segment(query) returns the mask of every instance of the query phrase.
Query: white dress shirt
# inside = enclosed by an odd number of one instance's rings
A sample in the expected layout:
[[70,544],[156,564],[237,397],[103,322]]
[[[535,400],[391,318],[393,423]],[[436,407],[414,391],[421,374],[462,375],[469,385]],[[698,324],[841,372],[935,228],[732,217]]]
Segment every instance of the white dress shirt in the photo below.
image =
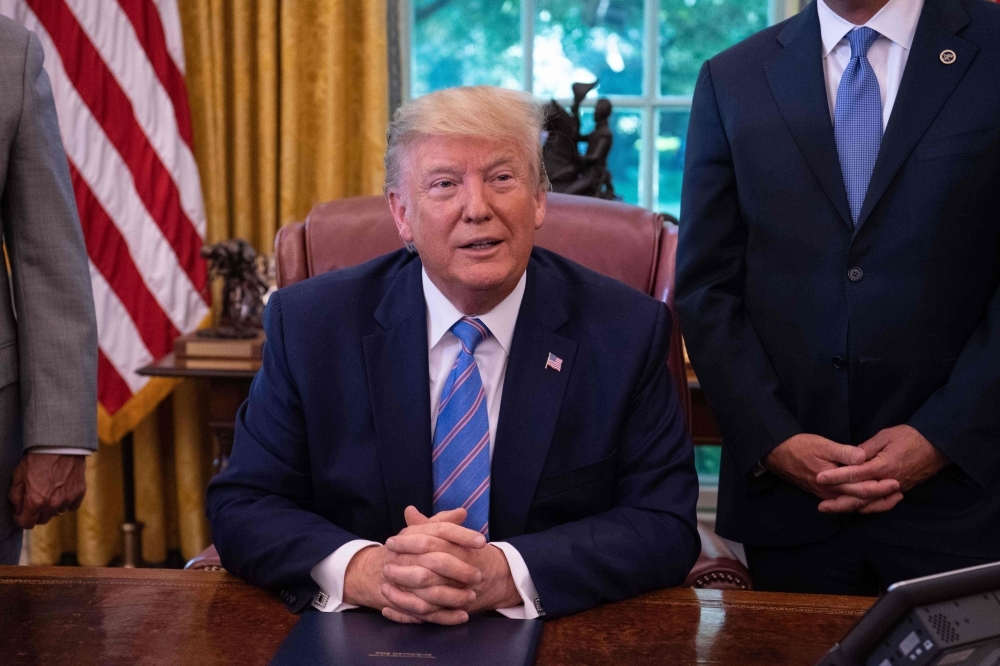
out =
[[[477,346],[474,355],[481,376],[487,404],[491,460],[493,453],[505,374],[513,335],[526,283],[524,273],[511,294],[488,313],[476,315],[490,330],[491,335]],[[422,280],[427,313],[427,327],[431,428],[432,439],[436,425],[436,413],[445,382],[461,348],[460,340],[449,330],[464,315],[435,287],[424,270]],[[323,596],[318,596],[313,606],[325,612],[337,612],[356,607],[343,602],[344,579],[349,562],[357,552],[366,547],[381,544],[359,539],[346,543],[313,567],[311,576],[321,589]],[[532,619],[539,616],[536,606],[538,595],[525,562],[515,547],[505,542],[489,542],[504,553],[515,585],[524,603],[515,607],[497,611],[512,619]]]
[[[880,35],[868,50],[867,58],[873,69],[879,84],[882,106],[883,132],[886,127],[893,108],[924,2],[924,0],[890,0],[864,26],[877,31]],[[823,47],[824,72],[831,118],[834,117],[837,94],[844,71],[851,58],[851,47],[846,37],[847,33],[858,27],[837,14],[822,0],[818,0],[817,4]]]

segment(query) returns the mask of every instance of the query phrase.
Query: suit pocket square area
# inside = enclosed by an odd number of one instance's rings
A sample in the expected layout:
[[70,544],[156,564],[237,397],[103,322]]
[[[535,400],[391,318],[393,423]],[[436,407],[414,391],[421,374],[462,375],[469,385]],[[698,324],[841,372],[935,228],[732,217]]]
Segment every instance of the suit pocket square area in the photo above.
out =
[[544,477],[539,481],[534,498],[536,502],[594,482],[611,475],[615,469],[617,449],[607,457],[594,463],[576,467]]
[[916,147],[914,154],[915,161],[920,162],[948,157],[972,155],[1000,149],[1000,127],[990,128],[924,140]]

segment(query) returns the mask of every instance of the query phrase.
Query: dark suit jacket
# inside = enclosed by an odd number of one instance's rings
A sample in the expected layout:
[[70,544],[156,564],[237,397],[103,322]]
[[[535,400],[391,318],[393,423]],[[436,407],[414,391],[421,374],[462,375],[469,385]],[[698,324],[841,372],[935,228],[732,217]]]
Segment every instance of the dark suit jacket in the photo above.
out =
[[[662,303],[545,250],[534,249],[507,367],[492,464],[490,538],[513,544],[524,558],[549,618],[682,582],[700,550],[695,524],[697,485],[692,451],[666,363],[671,317]],[[214,541],[226,569],[254,583],[276,591],[295,612],[306,606],[317,589],[310,577],[310,568],[349,540],[361,538],[382,542],[405,527],[403,510],[410,503],[430,516],[432,484],[427,327],[419,257],[402,250],[353,268],[322,275],[276,292],[268,306],[264,324],[268,336],[263,365],[239,414],[230,466],[209,486],[208,503]],[[563,359],[561,372],[544,368],[549,352]]]
[[[756,545],[786,545],[821,540],[853,520],[880,542],[954,554],[1000,558],[1000,103],[1000,6],[975,0],[926,0],[857,227],[851,222],[825,90],[819,22],[815,2],[793,18],[756,35],[705,63],[697,85],[689,130],[678,255],[677,302],[690,355],[724,439],[717,529],[725,537]],[[818,499],[768,474],[755,479],[750,470],[775,446],[800,431],[858,444],[885,427],[910,423],[955,463],[911,491],[893,511],[869,517],[832,518],[816,512]],[[958,58],[945,65],[939,55],[949,48]]]

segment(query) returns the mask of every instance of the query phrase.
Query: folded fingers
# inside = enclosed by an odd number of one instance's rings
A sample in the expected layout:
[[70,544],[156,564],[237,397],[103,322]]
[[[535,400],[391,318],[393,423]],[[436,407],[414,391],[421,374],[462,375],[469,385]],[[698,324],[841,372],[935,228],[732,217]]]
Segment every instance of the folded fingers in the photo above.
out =
[[888,471],[882,459],[875,458],[859,465],[849,465],[821,471],[817,475],[816,479],[817,483],[825,485],[835,485],[859,483],[865,481],[885,479],[894,477]]
[[[433,519],[429,522],[409,526],[400,532],[396,537],[392,537],[389,541],[393,541],[401,538],[425,536],[447,541],[460,547],[478,549],[486,546],[486,539],[482,534],[442,518],[438,520]],[[457,515],[452,515],[451,518],[457,518]]]
[[854,483],[847,483],[839,485],[835,489],[839,495],[847,495],[861,499],[871,500],[884,498],[898,491],[900,487],[899,481],[892,479],[882,479],[880,480],[873,480]]
[[900,491],[889,496],[870,503],[858,511],[859,513],[866,514],[888,511],[894,507],[903,499],[903,495]]
[[478,568],[450,554],[441,552],[434,552],[423,554],[395,554],[390,552],[390,556],[387,560],[386,566],[419,567],[464,586],[472,586],[482,581],[483,576]]

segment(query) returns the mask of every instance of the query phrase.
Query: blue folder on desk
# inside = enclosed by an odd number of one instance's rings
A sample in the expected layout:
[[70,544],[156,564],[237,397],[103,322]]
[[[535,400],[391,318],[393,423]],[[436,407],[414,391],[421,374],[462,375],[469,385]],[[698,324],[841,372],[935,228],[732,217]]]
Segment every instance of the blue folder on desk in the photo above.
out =
[[351,666],[405,666],[411,664],[442,666],[450,665],[501,666],[529,666],[533,664],[542,627],[541,620],[512,620],[497,616],[472,616],[467,624],[455,626],[442,626],[427,624],[400,624],[392,622],[373,612],[356,612],[334,613],[306,612],[282,644],[270,664],[274,666],[324,665]]

